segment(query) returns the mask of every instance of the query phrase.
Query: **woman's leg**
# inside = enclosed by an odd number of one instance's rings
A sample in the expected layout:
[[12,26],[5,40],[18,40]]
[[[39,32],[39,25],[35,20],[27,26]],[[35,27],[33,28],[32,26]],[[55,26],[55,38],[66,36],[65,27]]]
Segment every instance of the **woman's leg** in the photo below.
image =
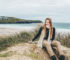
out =
[[59,53],[59,60],[65,60],[65,56],[61,48],[61,45],[59,41],[53,41],[52,44],[54,46],[56,46]]
[[54,45],[57,49],[59,53],[59,55],[64,55],[63,51],[62,51],[60,42],[58,41],[54,41],[56,40],[52,41],[51,45],[52,44],[53,47]]
[[50,56],[50,57],[54,55],[54,53],[52,49],[51,45],[48,41],[44,40],[43,43],[43,45],[47,50]]

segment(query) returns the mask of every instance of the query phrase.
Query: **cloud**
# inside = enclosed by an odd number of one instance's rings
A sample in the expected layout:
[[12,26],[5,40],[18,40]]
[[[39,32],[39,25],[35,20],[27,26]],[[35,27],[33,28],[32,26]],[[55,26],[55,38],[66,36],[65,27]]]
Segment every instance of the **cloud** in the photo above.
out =
[[69,19],[70,11],[70,7],[69,9],[70,5],[70,0],[0,0],[0,16],[4,15],[7,16],[12,16],[21,18],[30,19],[36,19],[43,20],[47,17],[51,17],[52,18],[54,22],[61,22],[66,21],[64,22],[68,21],[69,22],[70,17]]

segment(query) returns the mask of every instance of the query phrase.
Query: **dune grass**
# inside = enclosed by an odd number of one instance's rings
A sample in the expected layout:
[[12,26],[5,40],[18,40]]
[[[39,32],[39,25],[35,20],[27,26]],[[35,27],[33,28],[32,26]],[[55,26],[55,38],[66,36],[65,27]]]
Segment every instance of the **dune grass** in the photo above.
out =
[[32,39],[36,34],[38,31],[38,29],[37,29],[33,32],[20,32],[18,35],[17,33],[14,35],[12,35],[7,37],[1,38],[0,36],[0,51],[4,50],[8,47],[12,46],[19,43],[27,42],[31,40],[32,40]]
[[20,43],[25,42],[29,42],[27,41],[32,40],[33,33],[31,32],[22,32],[19,34],[14,35],[16,36],[11,36],[3,38],[0,38],[0,51],[4,50],[5,49],[10,46]]
[[15,51],[13,52],[14,51],[10,51],[2,54],[0,54],[0,57],[6,57],[14,55],[16,52]]
[[70,33],[66,34],[62,34],[61,36],[61,33],[58,33],[56,39],[57,40],[61,42],[61,44],[65,46],[70,48]]
[[25,52],[23,55],[26,56],[30,57],[37,60],[39,59],[38,56],[39,55],[33,52],[29,52],[31,53],[29,54]]
[[[38,29],[33,32],[22,32],[13,36],[6,37],[4,38],[0,38],[0,51],[4,50],[8,47],[12,46],[19,43],[27,42],[31,40],[32,40],[32,39],[36,34],[38,31]],[[66,35],[61,35],[60,33],[56,35],[59,37],[56,37],[56,40],[60,41],[62,45],[67,46],[65,47],[70,47],[70,34]]]

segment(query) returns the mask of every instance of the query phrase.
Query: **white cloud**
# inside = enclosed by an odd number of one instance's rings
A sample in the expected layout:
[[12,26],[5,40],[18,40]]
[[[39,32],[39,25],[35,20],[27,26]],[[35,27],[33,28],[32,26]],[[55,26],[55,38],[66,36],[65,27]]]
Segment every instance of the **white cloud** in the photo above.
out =
[[64,20],[65,22],[68,21],[69,22],[70,17],[69,19],[70,11],[70,7],[69,9],[70,5],[70,0],[0,0],[0,16],[4,15],[8,16],[12,16],[21,18],[32,19],[41,19],[42,20],[46,18],[46,17],[50,17],[54,20],[53,21],[61,22],[62,19],[62,23]]

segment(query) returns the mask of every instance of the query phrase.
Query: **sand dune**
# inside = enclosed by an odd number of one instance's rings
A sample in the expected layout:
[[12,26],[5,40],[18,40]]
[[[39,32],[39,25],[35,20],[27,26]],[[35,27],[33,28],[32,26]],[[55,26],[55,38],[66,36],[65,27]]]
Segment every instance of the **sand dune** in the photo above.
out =
[[[50,60],[49,56],[48,55],[43,49],[39,48],[38,48],[36,44],[22,43],[23,44],[18,44],[14,46],[7,48],[7,50],[5,51],[0,52],[0,60]],[[62,46],[62,50],[64,51],[66,58],[66,60],[70,60],[70,48],[69,48]],[[7,56],[4,56],[4,54],[7,54]],[[1,55],[2,53],[2,57]]]

